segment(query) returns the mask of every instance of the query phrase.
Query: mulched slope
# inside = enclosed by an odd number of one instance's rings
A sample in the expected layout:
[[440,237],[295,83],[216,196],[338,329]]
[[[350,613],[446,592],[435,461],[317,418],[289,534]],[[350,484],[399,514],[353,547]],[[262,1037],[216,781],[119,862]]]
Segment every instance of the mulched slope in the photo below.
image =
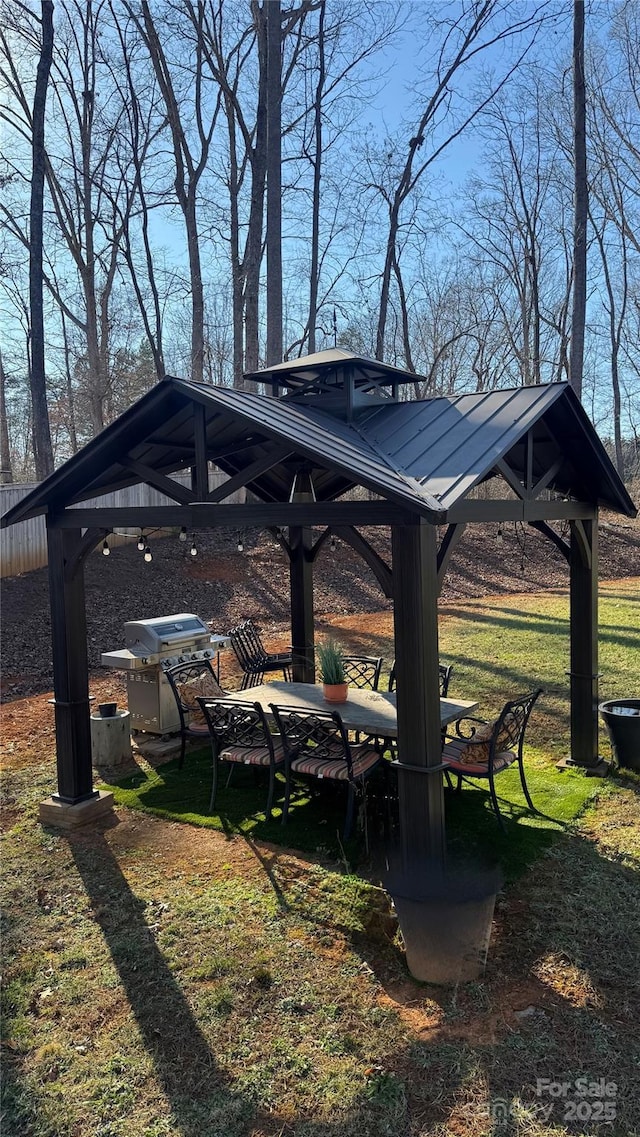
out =
[[[240,620],[252,616],[262,625],[265,639],[287,632],[289,615],[289,582],[286,556],[270,536],[256,531],[243,532],[244,553],[237,553],[238,531],[225,529],[197,534],[198,556],[191,559],[188,546],[173,537],[152,540],[153,561],[147,565],[134,544],[114,549],[108,558],[94,552],[88,559],[85,572],[90,667],[99,669],[101,652],[123,647],[123,621],[181,612],[196,612],[210,623],[212,631],[224,632]],[[527,530],[523,549],[521,527],[505,526],[502,545],[497,542],[497,525],[469,526],[452,560],[442,593],[443,601],[568,586],[568,569],[556,547],[532,530]],[[12,698],[52,689],[52,677],[47,569],[43,569],[2,581],[2,662],[4,698]],[[349,547],[339,541],[334,551],[326,544],[315,565],[315,610],[317,616],[378,612],[390,608],[370,570]],[[601,579],[640,575],[640,528],[637,523],[612,519],[603,523],[600,554]],[[391,559],[390,540],[387,533],[371,531],[365,533],[388,563]]]

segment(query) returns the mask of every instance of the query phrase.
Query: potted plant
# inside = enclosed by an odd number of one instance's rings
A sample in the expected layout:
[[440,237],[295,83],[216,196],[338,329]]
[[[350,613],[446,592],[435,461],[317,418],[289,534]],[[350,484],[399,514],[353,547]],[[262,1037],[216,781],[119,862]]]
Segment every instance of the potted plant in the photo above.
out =
[[344,703],[347,699],[348,684],[346,678],[343,652],[341,646],[331,639],[319,645],[317,651],[321,677],[323,685],[323,694],[326,701],[333,703]]

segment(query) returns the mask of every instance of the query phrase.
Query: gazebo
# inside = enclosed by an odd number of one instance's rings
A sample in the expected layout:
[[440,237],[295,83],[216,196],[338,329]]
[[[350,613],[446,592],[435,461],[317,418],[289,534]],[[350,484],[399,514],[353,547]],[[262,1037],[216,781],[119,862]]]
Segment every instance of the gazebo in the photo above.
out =
[[[550,539],[567,559],[570,573],[570,662],[571,762],[598,773],[598,657],[597,630],[599,506],[633,518],[637,511],[576,395],[563,383],[408,401],[399,399],[399,388],[415,383],[416,375],[336,348],[247,375],[272,393],[260,394],[166,377],[3,517],[2,527],[45,513],[48,539],[58,786],[55,799],[66,814],[100,802],[93,786],[83,565],[88,554],[112,530],[123,528],[261,527],[272,531],[288,555],[294,681],[314,682],[313,564],[327,537],[335,533],[360,553],[393,603],[397,685],[400,826],[403,853],[415,860],[443,857],[444,827],[438,675],[438,593],[452,553],[470,522],[525,522]],[[143,481],[165,495],[171,504],[142,508],[82,507],[82,502]],[[392,528],[392,565],[386,564],[359,530],[373,525]],[[490,478],[499,478],[507,491],[500,497],[481,498],[471,491]],[[223,485],[209,492],[209,462],[229,476]],[[243,505],[227,500],[242,486],[251,492]],[[169,476],[185,469],[191,472],[190,489]],[[356,486],[370,491],[368,501],[344,496]],[[549,525],[553,520],[569,523],[567,540]]]

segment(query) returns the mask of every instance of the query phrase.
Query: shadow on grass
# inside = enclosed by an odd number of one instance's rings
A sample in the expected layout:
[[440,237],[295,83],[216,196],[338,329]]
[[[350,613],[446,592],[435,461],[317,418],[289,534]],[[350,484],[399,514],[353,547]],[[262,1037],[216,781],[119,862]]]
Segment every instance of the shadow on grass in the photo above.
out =
[[176,1132],[185,1137],[201,1137],[205,1118],[215,1127],[215,1117],[223,1118],[229,1134],[244,1132],[246,1119],[253,1111],[251,1103],[233,1089],[228,1078],[221,1069],[176,979],[158,947],[145,919],[145,905],[131,890],[114,854],[101,832],[68,835],[70,850],[92,906],[95,918],[102,932],[158,1078],[170,1102]]

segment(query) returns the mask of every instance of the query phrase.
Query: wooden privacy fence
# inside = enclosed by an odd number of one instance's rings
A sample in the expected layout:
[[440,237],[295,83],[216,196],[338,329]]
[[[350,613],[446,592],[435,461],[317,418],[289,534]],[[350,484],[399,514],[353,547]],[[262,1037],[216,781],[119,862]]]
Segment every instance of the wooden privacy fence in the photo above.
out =
[[[38,516],[0,531],[0,577],[10,577],[47,565],[47,542],[44,516]],[[145,484],[140,483],[123,490],[93,498],[77,504],[86,507],[106,506],[129,507],[142,507],[176,504],[165,495]],[[34,482],[0,486],[0,517],[20,501],[40,483]],[[110,536],[109,543],[112,547],[137,539],[139,530],[130,529]],[[228,479],[223,473],[209,471],[209,489],[214,489]],[[185,486],[190,485],[190,473],[173,475],[174,480]],[[244,499],[244,491],[238,491],[229,498],[236,503]]]

